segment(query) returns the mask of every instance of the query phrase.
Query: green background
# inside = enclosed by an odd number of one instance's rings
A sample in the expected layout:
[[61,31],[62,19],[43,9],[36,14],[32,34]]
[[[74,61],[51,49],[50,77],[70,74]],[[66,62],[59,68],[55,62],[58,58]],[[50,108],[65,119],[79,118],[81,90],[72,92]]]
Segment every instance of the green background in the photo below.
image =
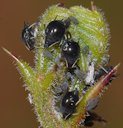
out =
[[[122,63],[123,59],[123,0],[94,0],[94,3],[103,11],[108,22],[111,30],[111,41],[110,39],[111,46],[110,48],[111,60],[110,64],[115,65],[121,61],[121,66],[119,70],[118,74],[120,74],[117,79],[113,81],[109,89],[104,95],[101,99],[100,103],[98,107],[95,111],[104,117],[108,122],[106,126],[102,124],[98,124],[93,128],[123,128],[123,83],[122,85],[123,77],[123,67]],[[54,0],[23,0],[18,1],[16,0],[1,0],[0,3],[0,47],[4,47],[13,52],[17,56],[27,61],[33,66],[33,60],[34,54],[29,52],[24,46],[21,39],[21,33],[23,26],[24,21],[29,21],[27,22],[32,23],[38,20],[38,18],[49,6],[59,2],[63,2],[67,7],[74,5],[82,5],[90,8],[90,0],[60,0],[62,1]],[[27,93],[22,86],[24,84],[20,78],[20,76],[15,67],[15,64],[11,58],[0,48],[0,128],[37,128],[39,124],[37,123],[33,108],[29,103],[27,99]]]

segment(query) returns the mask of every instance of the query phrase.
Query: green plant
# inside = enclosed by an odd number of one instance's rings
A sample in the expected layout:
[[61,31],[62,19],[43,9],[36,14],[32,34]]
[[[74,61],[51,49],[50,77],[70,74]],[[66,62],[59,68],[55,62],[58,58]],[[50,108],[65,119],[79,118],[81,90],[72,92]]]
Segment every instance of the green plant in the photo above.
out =
[[[76,114],[71,115],[70,118],[65,120],[61,117],[61,113],[58,113],[55,109],[53,102],[54,98],[53,88],[60,86],[66,79],[65,72],[66,74],[67,68],[65,62],[66,61],[58,62],[54,60],[61,55],[61,51],[59,47],[54,46],[50,48],[44,49],[44,39],[45,37],[44,32],[45,28],[44,25],[47,25],[51,21],[52,21],[56,18],[59,20],[66,19],[71,16],[77,18],[78,24],[71,23],[69,30],[74,40],[79,43],[80,47],[80,57],[77,64],[80,68],[80,72],[86,76],[89,71],[89,62],[93,62],[94,66],[93,67],[95,71],[105,66],[107,66],[109,58],[108,52],[109,30],[102,14],[97,10],[95,6],[92,6],[92,10],[87,9],[81,6],[75,6],[68,8],[61,7],[57,5],[55,5],[48,8],[44,14],[40,17],[37,28],[38,30],[36,38],[36,42],[34,51],[35,57],[35,67],[32,68],[29,64],[22,60],[18,59],[7,50],[3,48],[7,53],[13,57],[16,62],[19,72],[23,78],[25,83],[25,88],[29,91],[32,96],[32,101],[38,118],[37,118],[41,125],[45,128],[78,128],[82,120],[86,118],[87,109],[86,108],[89,102],[90,101],[97,98],[100,98],[100,95],[112,77],[116,72],[119,66],[114,67],[111,71],[104,75],[87,90],[83,96],[82,92],[85,86],[85,81],[81,80],[76,76],[74,76],[74,81],[73,86],[69,85],[74,91],[76,87],[79,91],[79,100],[76,106]],[[43,54],[47,51],[51,52],[53,48],[53,57],[49,58]],[[51,87],[55,85],[56,87]]]

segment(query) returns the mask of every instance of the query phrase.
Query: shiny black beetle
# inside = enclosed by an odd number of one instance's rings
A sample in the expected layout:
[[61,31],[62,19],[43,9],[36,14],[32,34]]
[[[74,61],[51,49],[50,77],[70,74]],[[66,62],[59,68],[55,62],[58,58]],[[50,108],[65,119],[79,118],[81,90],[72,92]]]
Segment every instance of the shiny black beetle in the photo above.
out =
[[22,40],[23,40],[25,44],[27,49],[31,51],[32,50],[34,49],[35,41],[36,33],[35,28],[35,24],[30,25],[26,23],[24,23],[24,27],[22,31]]
[[74,67],[74,66],[79,58],[80,54],[80,47],[78,43],[72,40],[66,39],[68,40],[64,40],[62,46],[61,45],[62,49],[62,56],[65,58],[67,67],[69,68]]
[[71,16],[72,17],[70,17],[64,21],[62,20],[54,20],[50,22],[47,26],[45,30],[45,42],[44,47],[46,48],[50,47],[55,44],[58,43],[64,38],[65,34],[66,33],[68,28],[69,28],[71,21],[75,24],[79,24],[78,23],[77,19]]
[[79,99],[79,97],[78,90],[73,90],[75,91],[67,91],[65,95],[62,100],[61,105],[62,114],[64,119],[68,119],[75,111],[76,107],[76,104]]

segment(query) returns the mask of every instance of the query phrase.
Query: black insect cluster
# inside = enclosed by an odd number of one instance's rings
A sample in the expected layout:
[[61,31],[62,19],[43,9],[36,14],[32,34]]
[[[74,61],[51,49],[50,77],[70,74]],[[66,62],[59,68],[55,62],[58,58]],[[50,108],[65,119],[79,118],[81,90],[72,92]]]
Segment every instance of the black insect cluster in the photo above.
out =
[[[64,21],[62,20],[55,20],[50,22],[47,26],[45,30],[45,41],[44,48],[48,48],[54,46],[56,44],[60,44],[57,46],[59,46],[61,50],[61,54],[64,59],[66,63],[66,67],[70,69],[73,69],[75,66],[80,55],[80,48],[79,43],[74,41],[72,38],[71,34],[68,31],[69,27],[72,21],[74,24],[78,24],[77,23],[74,17],[70,17]],[[68,87],[65,91],[65,93],[61,99],[62,99],[60,105],[60,111],[62,114],[64,119],[68,119],[75,111],[76,107],[76,103],[77,103],[79,99],[79,95],[78,90],[69,91],[69,85]],[[62,93],[64,93],[63,90]]]
[[[74,70],[78,69],[79,72],[79,66],[77,64],[78,60],[79,62],[80,54],[80,49],[79,42],[74,41],[72,38],[71,34],[68,30],[72,21],[75,25],[79,24],[76,18],[72,17],[69,17],[65,20],[54,20],[48,23],[48,24],[45,29],[45,38],[44,49],[52,48],[53,46],[57,44],[61,50],[61,55],[66,64],[67,70],[68,71],[73,75],[73,70]],[[60,107],[58,111],[61,112],[63,119],[68,119],[76,110],[77,103],[79,102],[79,92],[77,89],[77,88],[74,90],[70,90],[68,84],[67,86],[65,85],[66,88],[61,90],[64,86],[64,84],[60,86],[58,87],[60,88],[56,88],[56,90],[61,88],[60,92],[58,94],[58,91],[55,91],[55,94],[54,94],[58,101],[60,98]],[[22,38],[28,50],[33,50],[35,47],[36,29],[35,24],[31,25],[28,24],[24,24],[24,27],[22,31]],[[97,118],[98,117],[94,115],[93,117],[91,117],[92,113],[82,122],[82,125],[87,126],[92,126],[93,124],[94,116]],[[102,75],[106,73],[101,70],[99,70],[95,76],[95,80],[96,80],[102,76]]]

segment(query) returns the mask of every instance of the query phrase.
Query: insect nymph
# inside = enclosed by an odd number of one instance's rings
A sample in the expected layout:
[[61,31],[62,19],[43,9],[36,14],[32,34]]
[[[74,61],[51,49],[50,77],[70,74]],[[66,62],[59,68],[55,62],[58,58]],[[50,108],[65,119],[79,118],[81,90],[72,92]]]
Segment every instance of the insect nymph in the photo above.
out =
[[67,29],[68,29],[71,23],[71,22],[75,22],[73,23],[76,24],[78,23],[76,19],[73,17],[68,17],[67,19],[63,21],[64,20],[54,20],[50,22],[47,26],[45,30],[45,42],[44,47],[46,48],[50,47],[55,44],[57,43],[61,43],[59,42],[64,38],[66,33],[67,33]]
[[29,24],[24,23],[24,27],[22,31],[22,40],[23,40],[25,44],[27,49],[31,51],[32,49],[33,51],[35,43],[36,33],[37,33],[35,28],[36,24],[29,25]]
[[78,43],[72,40],[64,40],[62,46],[62,52],[64,59],[65,57],[67,67],[73,67],[76,63],[79,58],[80,54],[80,47]]
[[63,118],[67,119],[68,118],[75,112],[76,104],[79,99],[78,91],[76,90],[74,91],[70,91],[66,92],[65,96],[63,97],[61,105],[62,109],[63,113],[62,111],[63,117]]

